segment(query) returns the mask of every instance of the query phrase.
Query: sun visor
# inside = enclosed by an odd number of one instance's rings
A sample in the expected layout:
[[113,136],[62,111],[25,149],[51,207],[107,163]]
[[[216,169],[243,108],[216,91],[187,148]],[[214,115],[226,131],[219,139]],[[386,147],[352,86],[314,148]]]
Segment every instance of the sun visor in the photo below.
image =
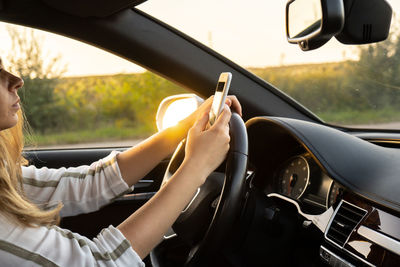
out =
[[76,16],[83,17],[96,17],[101,18],[109,16],[121,10],[134,7],[146,1],[146,0],[89,0],[71,0],[65,1],[41,0],[49,6],[65,13]]

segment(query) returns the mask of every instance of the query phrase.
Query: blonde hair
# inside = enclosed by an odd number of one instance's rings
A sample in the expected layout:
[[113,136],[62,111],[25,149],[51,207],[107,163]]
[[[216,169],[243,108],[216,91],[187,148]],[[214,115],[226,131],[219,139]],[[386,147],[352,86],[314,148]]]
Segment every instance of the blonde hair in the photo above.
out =
[[16,126],[6,130],[0,131],[0,211],[11,219],[25,226],[53,225],[59,222],[59,212],[62,206],[60,203],[55,209],[47,211],[42,210],[26,198],[23,190],[22,181],[22,173],[21,166],[28,164],[27,160],[23,157],[22,152],[24,144],[23,133],[25,119],[22,111],[18,111],[18,122]]

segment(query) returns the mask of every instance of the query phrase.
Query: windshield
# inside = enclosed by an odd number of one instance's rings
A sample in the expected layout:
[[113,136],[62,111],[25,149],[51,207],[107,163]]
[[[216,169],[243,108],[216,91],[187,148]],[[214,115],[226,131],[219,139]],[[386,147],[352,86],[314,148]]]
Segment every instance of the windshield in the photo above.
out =
[[400,129],[400,40],[399,19],[394,15],[400,12],[400,1],[389,1],[394,11],[390,36],[386,41],[372,45],[352,46],[341,44],[334,38],[321,48],[313,51],[304,52],[296,45],[289,44],[286,40],[284,16],[286,1],[275,1],[255,0],[251,1],[225,0],[205,0],[201,1],[189,0],[150,0],[141,5],[139,9],[167,23],[194,38],[232,60],[289,95],[318,116],[327,123],[350,127],[394,129]]

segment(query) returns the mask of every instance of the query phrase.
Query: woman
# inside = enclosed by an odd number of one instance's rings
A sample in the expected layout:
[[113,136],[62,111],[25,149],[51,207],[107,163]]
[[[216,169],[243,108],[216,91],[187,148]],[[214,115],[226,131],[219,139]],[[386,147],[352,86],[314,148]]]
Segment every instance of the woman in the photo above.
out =
[[[37,169],[33,166],[23,167],[27,162],[22,156],[22,133],[23,123],[17,91],[23,86],[23,81],[5,70],[0,59],[0,250],[0,266],[25,266],[29,265],[62,266],[89,266],[93,265],[110,266],[144,266],[142,260],[160,240],[193,196],[197,188],[202,185],[208,176],[224,159],[229,147],[229,135],[230,105],[240,114],[242,110],[237,99],[233,96],[229,96],[223,111],[215,124],[207,129],[208,114],[211,104],[211,97],[200,108],[176,126],[169,128],[150,137],[139,145],[121,153],[114,152],[89,166],[81,166],[76,168],[46,169]],[[125,193],[163,159],[172,153],[177,145],[183,137],[187,137],[186,156],[180,167],[169,181],[159,191],[155,196],[117,227],[111,226],[102,230],[97,237],[92,240],[56,226],[60,216],[68,216],[96,210],[116,197]]]

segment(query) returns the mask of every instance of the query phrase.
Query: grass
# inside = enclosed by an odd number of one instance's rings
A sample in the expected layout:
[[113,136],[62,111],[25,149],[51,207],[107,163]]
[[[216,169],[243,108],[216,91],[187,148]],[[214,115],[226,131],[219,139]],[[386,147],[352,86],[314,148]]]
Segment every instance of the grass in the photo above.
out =
[[375,124],[393,122],[400,122],[400,110],[392,108],[384,108],[386,109],[358,111],[354,110],[346,110],[338,112],[325,112],[317,113],[317,115],[325,121],[329,123],[337,124],[342,125],[346,125],[353,124],[351,125],[364,124]]
[[147,137],[155,131],[148,126],[139,126],[137,127],[126,127],[122,128],[112,127],[105,127],[93,129],[87,129],[74,131],[70,131],[58,133],[44,134],[34,134],[28,139],[27,146],[39,146],[50,145],[71,144],[97,142],[105,141],[122,140],[133,139]]

